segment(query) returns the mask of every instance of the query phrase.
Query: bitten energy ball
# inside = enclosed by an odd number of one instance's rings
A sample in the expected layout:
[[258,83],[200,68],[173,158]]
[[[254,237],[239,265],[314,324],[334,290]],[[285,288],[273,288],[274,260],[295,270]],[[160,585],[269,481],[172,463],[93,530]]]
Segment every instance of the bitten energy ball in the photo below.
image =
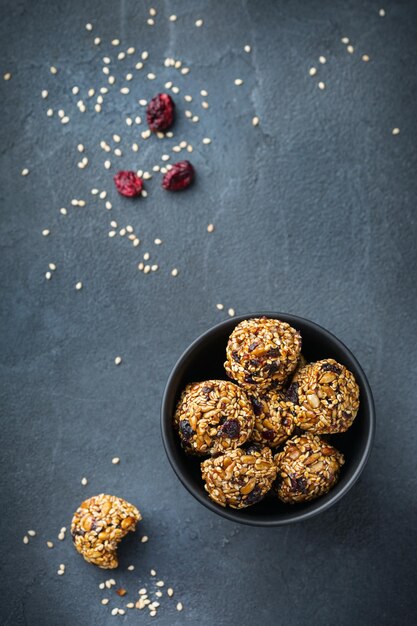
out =
[[118,567],[117,550],[117,545],[128,532],[135,531],[137,522],[141,520],[141,515],[136,507],[124,500],[115,496],[100,494],[83,502],[74,514],[71,525],[71,533],[76,550],[83,556],[85,560],[104,569],[112,569]]
[[287,398],[297,404],[296,411],[296,424],[302,429],[318,434],[331,434],[345,432],[352,424],[357,414],[359,406],[359,388],[352,373],[343,366],[332,359],[326,359],[308,365],[300,370],[295,377],[287,393]]
[[335,485],[338,479],[340,468],[344,462],[344,456],[339,451],[316,436],[308,433],[290,439],[285,445],[283,451],[275,456],[278,472],[275,488],[279,499],[284,502],[290,504],[309,501],[325,494]]
[[294,416],[295,408],[293,404],[285,399],[285,393],[278,390],[272,390],[264,394],[260,394],[248,393],[255,415],[255,425],[251,437],[251,441],[264,444],[272,448],[277,447],[290,437],[294,428]]
[[220,456],[209,459],[201,463],[202,476],[205,483],[205,489],[212,500],[222,506],[229,506],[237,509],[250,506],[260,501],[270,489],[276,477],[277,469],[270,448],[253,445],[246,451],[241,448],[228,452]]
[[301,348],[301,337],[299,332],[286,323],[279,320],[264,317],[245,320],[237,325],[230,336],[227,346],[225,368],[228,375],[246,389],[258,389],[258,391],[265,391],[272,387],[282,387],[289,376],[297,366]]
[[240,446],[248,440],[252,432],[254,423],[254,415],[251,404],[244,392],[236,385],[230,382],[221,380],[211,380],[187,385],[180,398],[174,417],[174,424],[178,430],[184,449],[192,454],[201,455],[214,454]]

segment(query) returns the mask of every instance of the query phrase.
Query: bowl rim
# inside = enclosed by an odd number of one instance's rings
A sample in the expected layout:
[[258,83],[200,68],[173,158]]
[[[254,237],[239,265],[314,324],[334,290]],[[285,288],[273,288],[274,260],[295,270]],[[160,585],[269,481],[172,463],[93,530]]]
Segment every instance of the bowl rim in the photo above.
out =
[[[328,330],[310,319],[288,313],[268,311],[262,311],[232,317],[212,326],[202,333],[185,349],[172,368],[164,389],[161,405],[161,433],[163,445],[170,464],[174,472],[187,491],[203,505],[213,512],[233,522],[253,526],[273,527],[285,525],[307,520],[318,515],[328,509],[345,496],[357,481],[363,470],[369,458],[375,435],[376,422],[375,407],[372,391],[364,371],[355,356],[341,340]],[[171,440],[172,416],[168,416],[168,401],[172,386],[178,370],[189,357],[191,353],[215,331],[229,325],[233,321],[236,325],[244,320],[263,316],[270,317],[295,325],[299,322],[324,335],[332,342],[336,344],[342,351],[347,352],[350,358],[354,363],[361,376],[360,386],[369,408],[368,431],[363,453],[352,475],[341,490],[328,498],[321,505],[319,498],[316,506],[311,510],[297,513],[282,517],[282,519],[258,520],[245,514],[245,510],[229,510],[218,505],[203,494],[189,482],[177,465],[173,456]]]

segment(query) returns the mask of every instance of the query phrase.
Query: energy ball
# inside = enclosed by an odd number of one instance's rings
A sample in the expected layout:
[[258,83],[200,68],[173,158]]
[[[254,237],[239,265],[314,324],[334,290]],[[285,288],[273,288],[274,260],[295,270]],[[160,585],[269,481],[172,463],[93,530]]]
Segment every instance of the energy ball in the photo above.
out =
[[297,374],[287,393],[287,398],[296,404],[296,425],[303,430],[307,430],[316,434],[332,434],[345,432],[352,424],[357,414],[359,406],[359,388],[352,373],[345,367],[332,359],[326,359],[310,364],[301,369]]
[[292,403],[286,400],[285,393],[278,390],[272,390],[263,394],[247,394],[251,401],[255,416],[255,422],[253,431],[251,437],[251,441],[264,444],[272,448],[280,445],[291,436],[295,425],[294,418],[295,407]]
[[319,437],[309,433],[305,433],[287,441],[282,452],[278,453],[274,458],[277,465],[278,476],[274,487],[279,499],[285,503],[292,504],[309,501],[325,494],[336,484],[341,466],[344,464],[344,456],[335,448],[324,441]]
[[208,459],[201,463],[202,476],[205,483],[205,489],[212,500],[223,507],[228,506],[238,509],[250,506],[260,501],[270,489],[276,477],[277,471],[270,448],[253,445],[247,450],[240,448],[227,452],[223,455]]
[[104,569],[113,569],[118,566],[117,551],[117,545],[127,533],[135,531],[136,525],[142,518],[140,513],[136,507],[119,497],[101,494],[84,501],[74,514],[71,525],[71,533],[76,550],[83,556],[86,561]]
[[178,431],[183,446],[186,451],[195,455],[204,455],[220,453],[237,448],[248,440],[252,432],[254,424],[254,415],[251,403],[242,389],[229,381],[219,380],[210,380],[205,382],[192,383],[186,386],[179,400],[174,417],[174,424]]
[[301,334],[287,323],[274,319],[263,317],[244,320],[236,326],[229,338],[226,350],[226,361],[224,366],[229,377],[247,389],[256,389],[260,392],[275,387],[281,388],[288,378],[295,370],[300,356],[301,346]]

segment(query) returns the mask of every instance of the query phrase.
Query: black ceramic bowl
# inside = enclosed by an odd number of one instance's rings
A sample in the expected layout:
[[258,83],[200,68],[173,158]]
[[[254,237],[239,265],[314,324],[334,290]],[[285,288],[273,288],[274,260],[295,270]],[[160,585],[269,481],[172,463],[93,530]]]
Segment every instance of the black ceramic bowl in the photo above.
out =
[[[232,521],[259,526],[277,526],[305,520],[328,509],[348,492],[360,475],[368,459],[373,442],[375,425],[375,412],[371,389],[364,373],[357,360],[345,345],[327,330],[309,320],[289,314],[262,312],[232,318],[213,327],[196,339],[183,354],[174,367],[166,385],[161,408],[161,425],[163,442],[169,460],[180,481],[199,502],[216,513]],[[187,383],[211,379],[227,379],[223,366],[228,338],[235,326],[244,319],[263,315],[287,322],[300,331],[302,336],[302,352],[308,361],[315,361],[325,358],[333,358],[353,372],[360,389],[360,406],[358,414],[352,426],[346,433],[329,436],[329,441],[345,454],[345,461],[338,484],[326,495],[307,503],[291,505],[282,503],[275,498],[267,496],[264,500],[254,506],[239,510],[221,507],[208,498],[200,473],[200,459],[187,456],[181,447],[178,436],[173,427],[173,414],[181,392]]]

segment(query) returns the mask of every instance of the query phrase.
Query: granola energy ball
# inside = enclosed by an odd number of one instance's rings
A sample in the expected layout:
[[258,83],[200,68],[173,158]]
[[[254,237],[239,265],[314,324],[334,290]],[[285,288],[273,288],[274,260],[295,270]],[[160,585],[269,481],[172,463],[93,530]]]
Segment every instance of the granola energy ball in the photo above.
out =
[[251,436],[251,440],[257,443],[261,443],[272,448],[277,447],[290,437],[294,428],[294,414],[295,408],[293,404],[285,399],[285,393],[277,390],[272,390],[264,394],[260,394],[248,393],[255,415],[255,422],[254,429]]
[[278,498],[285,503],[292,504],[312,500],[327,493],[337,482],[340,468],[344,462],[344,456],[335,448],[316,436],[309,433],[305,433],[287,441],[282,452],[278,453],[275,458],[278,470],[278,475],[275,487]]
[[270,448],[255,445],[246,450],[239,448],[214,458],[208,459],[201,463],[202,476],[205,483],[205,489],[212,500],[222,506],[229,506],[237,509],[250,506],[260,501],[270,489],[276,477],[277,469],[272,457]]
[[224,366],[228,375],[246,389],[265,391],[272,387],[282,387],[287,379],[297,366],[301,348],[301,337],[299,332],[286,323],[279,320],[264,317],[245,320],[239,323],[230,335],[226,350],[226,361]]
[[236,385],[228,381],[220,380],[211,380],[187,385],[182,394],[178,403],[174,417],[174,424],[178,431],[184,449],[191,454],[200,455],[213,454],[236,448],[248,440],[252,432],[254,424],[254,415],[251,404],[244,392]]
[[85,560],[104,569],[112,569],[118,567],[117,550],[117,545],[128,532],[135,531],[136,525],[142,518],[140,513],[136,507],[124,500],[115,496],[100,494],[83,502],[74,514],[71,525],[71,533],[76,550],[83,556]]
[[345,432],[352,424],[357,414],[359,406],[359,388],[352,373],[343,366],[332,359],[326,359],[308,365],[299,371],[287,392],[287,398],[297,404],[296,411],[296,425],[315,434],[331,434]]

